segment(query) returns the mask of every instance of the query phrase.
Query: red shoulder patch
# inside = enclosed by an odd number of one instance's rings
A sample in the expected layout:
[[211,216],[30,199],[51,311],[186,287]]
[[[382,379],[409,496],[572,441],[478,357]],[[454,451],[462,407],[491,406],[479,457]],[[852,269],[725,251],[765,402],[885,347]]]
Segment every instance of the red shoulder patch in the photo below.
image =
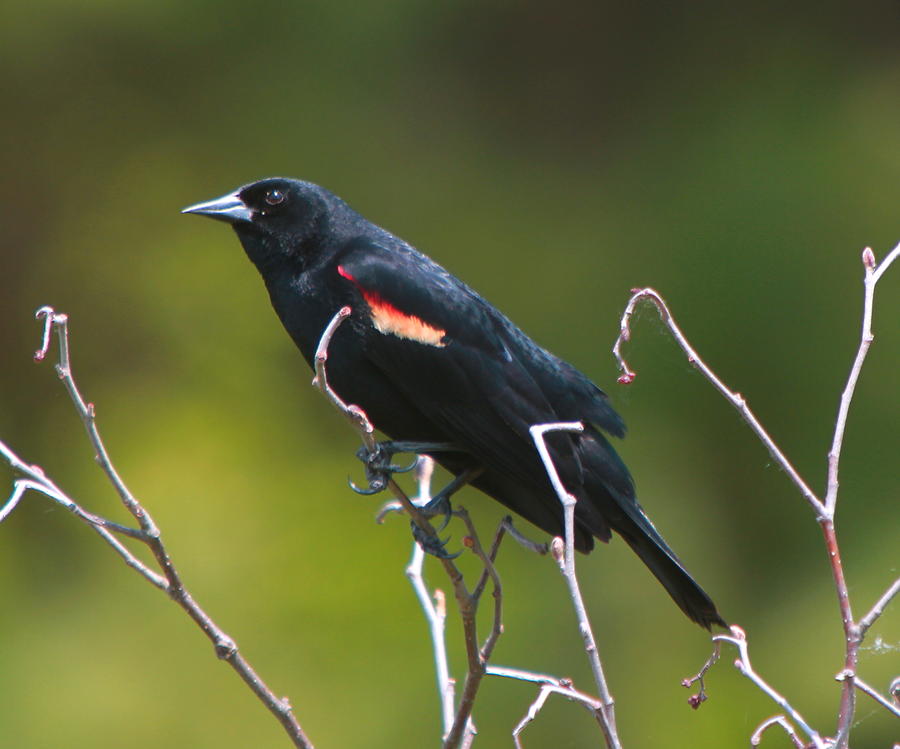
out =
[[363,296],[370,308],[372,321],[377,330],[382,333],[436,347],[446,347],[445,339],[446,331],[429,324],[417,316],[407,314],[385,299],[378,293],[364,288],[344,267],[339,265],[337,269],[339,275],[353,283]]

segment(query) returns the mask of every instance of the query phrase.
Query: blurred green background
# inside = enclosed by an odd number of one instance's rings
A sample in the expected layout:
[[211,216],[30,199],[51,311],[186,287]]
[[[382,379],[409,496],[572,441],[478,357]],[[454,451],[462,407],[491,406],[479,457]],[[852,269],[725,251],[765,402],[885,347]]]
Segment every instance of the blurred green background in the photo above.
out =
[[[380,527],[371,520],[380,500],[353,495],[345,477],[360,476],[354,435],[309,386],[310,374],[271,311],[263,287],[230,231],[178,211],[259,177],[282,174],[318,181],[346,198],[366,216],[408,239],[489,297],[541,343],[581,367],[609,392],[632,430],[621,448],[651,516],[728,618],[748,630],[756,666],[824,733],[832,730],[842,638],[828,566],[812,514],[730,407],[692,370],[649,309],[639,314],[627,353],[639,376],[631,387],[618,386],[610,350],[630,287],[652,284],[666,296],[686,334],[724,379],[741,392],[814,487],[821,490],[835,409],[859,335],[863,246],[883,256],[900,237],[900,27],[897,3],[758,3],[725,11],[720,3],[434,2],[59,2],[5,2],[0,30],[3,155],[0,323],[0,436],[96,513],[125,518],[94,464],[81,427],[49,363],[31,363],[40,333],[33,310],[48,303],[71,315],[74,366],[119,469],[153,513],[188,585],[279,694],[289,694],[302,724],[319,748],[437,746],[438,713],[426,627],[402,571],[411,551],[408,525],[397,517]],[[88,529],[42,498],[32,495],[0,528],[0,746],[287,747],[279,728],[176,607],[127,569]],[[708,680],[713,699],[694,713],[680,684],[708,655],[708,639],[685,619],[619,540],[578,562],[628,747],[745,746],[754,727],[776,710],[723,659]],[[854,606],[865,611],[898,572],[898,388],[900,264],[880,284],[873,346],[851,414],[842,473],[839,530]],[[507,627],[495,662],[570,676],[585,691],[593,688],[563,586],[553,563],[510,546],[501,552]],[[475,712],[481,747],[511,746],[509,733],[535,695],[528,685],[488,679]],[[600,734],[582,708],[553,699],[525,735],[527,747],[594,747]],[[900,611],[896,602],[871,633],[860,672],[881,690],[900,669]],[[896,720],[862,696],[854,747],[886,747],[900,736]],[[488,536],[502,509],[475,492],[460,497]],[[452,615],[448,629],[455,676],[464,676],[459,625]],[[774,732],[764,746],[790,745]],[[447,587],[437,566],[430,583]]]

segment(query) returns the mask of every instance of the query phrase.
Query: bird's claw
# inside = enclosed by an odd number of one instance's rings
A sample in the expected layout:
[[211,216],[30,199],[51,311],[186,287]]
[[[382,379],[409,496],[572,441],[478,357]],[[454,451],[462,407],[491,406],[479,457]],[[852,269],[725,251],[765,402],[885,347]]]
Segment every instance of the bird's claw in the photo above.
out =
[[355,483],[352,479],[348,477],[348,485],[355,493],[366,496],[370,496],[382,492],[387,486],[387,482],[381,478],[369,479],[369,487],[361,487]]
[[462,550],[452,554],[448,553],[445,547],[450,540],[449,536],[445,541],[436,536],[432,536],[428,534],[420,528],[413,522],[411,522],[412,532],[415,540],[425,552],[439,559],[453,560],[460,556],[463,552]]
[[361,487],[350,480],[349,485],[356,493],[364,495],[373,495],[385,490],[388,486],[393,473],[405,473],[415,469],[416,461],[407,466],[394,465],[391,461],[393,451],[383,443],[376,443],[373,449],[363,446],[357,451],[356,456],[363,462],[366,479],[368,483],[368,487]]
[[418,463],[418,456],[415,457],[411,463],[407,466],[398,466],[393,464],[389,467],[392,473],[407,473],[413,471],[416,467]]
[[443,516],[441,524],[437,529],[438,533],[442,532],[448,525],[452,517],[452,507],[448,496],[442,493],[439,493],[421,508],[421,512],[429,519],[434,518],[440,515]]

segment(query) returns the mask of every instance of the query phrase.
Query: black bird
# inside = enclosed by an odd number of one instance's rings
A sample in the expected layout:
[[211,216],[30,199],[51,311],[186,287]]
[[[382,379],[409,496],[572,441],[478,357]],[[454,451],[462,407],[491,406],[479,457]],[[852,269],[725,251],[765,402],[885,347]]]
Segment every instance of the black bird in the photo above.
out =
[[576,548],[590,552],[596,538],[607,543],[615,530],[644,562],[687,616],[705,628],[724,623],[710,597],[696,584],[637,503],[631,475],[603,432],[623,438],[625,424],[608,402],[606,395],[582,373],[541,347],[475,291],[400,238],[368,221],[330,191],[309,182],[271,177],[245,186],[230,194],[183,210],[230,223],[262,276],[277,315],[311,367],[322,330],[341,307],[348,304],[354,312],[335,334],[329,349],[329,380],[340,397],[363,408],[375,426],[399,442],[393,448],[429,453],[457,477],[456,486],[468,481],[549,534],[563,534],[562,511],[528,432],[532,424],[563,421],[583,421],[586,430],[578,435],[555,433],[548,436],[550,451],[566,488],[576,496]]

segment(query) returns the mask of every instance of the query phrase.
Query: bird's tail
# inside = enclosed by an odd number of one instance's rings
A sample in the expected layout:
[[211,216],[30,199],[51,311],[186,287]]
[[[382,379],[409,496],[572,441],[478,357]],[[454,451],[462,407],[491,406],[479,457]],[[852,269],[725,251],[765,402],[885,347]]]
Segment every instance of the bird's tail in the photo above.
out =
[[610,525],[628,544],[660,582],[675,602],[689,618],[708,629],[714,624],[727,626],[712,600],[694,580],[639,506],[632,498],[616,498],[620,512]]

